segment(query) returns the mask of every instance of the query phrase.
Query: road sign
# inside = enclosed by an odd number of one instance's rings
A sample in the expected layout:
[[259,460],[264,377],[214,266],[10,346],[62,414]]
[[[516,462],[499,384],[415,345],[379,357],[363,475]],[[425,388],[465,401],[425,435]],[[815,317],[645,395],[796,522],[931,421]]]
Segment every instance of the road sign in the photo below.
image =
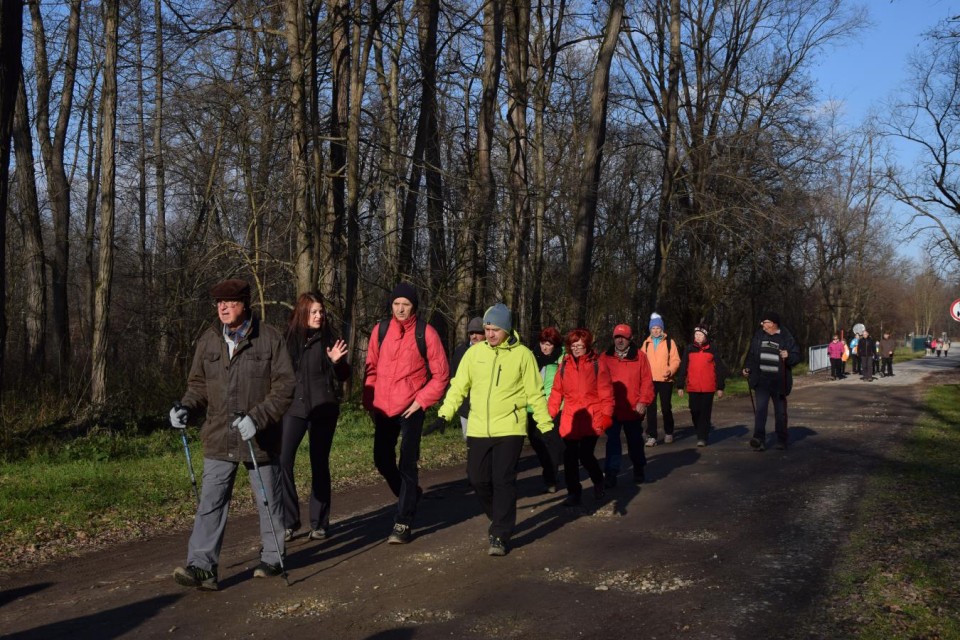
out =
[[956,299],[951,305],[950,308],[950,313],[952,318],[956,321],[960,322],[960,299]]

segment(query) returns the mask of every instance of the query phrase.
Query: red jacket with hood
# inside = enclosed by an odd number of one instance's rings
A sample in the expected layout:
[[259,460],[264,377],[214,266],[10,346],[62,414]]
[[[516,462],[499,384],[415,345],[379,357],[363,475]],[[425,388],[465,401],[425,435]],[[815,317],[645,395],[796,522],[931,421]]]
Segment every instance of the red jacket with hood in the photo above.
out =
[[634,344],[630,344],[622,359],[611,346],[600,358],[607,366],[610,372],[615,401],[614,418],[620,422],[641,420],[642,416],[634,410],[637,404],[650,405],[654,399],[654,391],[652,371],[647,358]]
[[552,418],[561,413],[559,435],[564,438],[579,439],[590,436],[600,436],[611,426],[614,412],[614,392],[609,370],[607,366],[595,353],[591,352],[577,359],[570,354],[566,354],[561,361],[554,380],[547,407]]

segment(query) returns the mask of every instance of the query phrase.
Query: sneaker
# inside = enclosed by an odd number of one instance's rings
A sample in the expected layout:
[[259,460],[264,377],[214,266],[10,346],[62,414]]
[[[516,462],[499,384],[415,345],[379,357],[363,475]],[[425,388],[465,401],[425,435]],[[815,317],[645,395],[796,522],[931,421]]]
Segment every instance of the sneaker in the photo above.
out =
[[270,564],[261,560],[258,566],[254,569],[253,576],[257,578],[275,577],[284,574],[283,570],[280,564]]
[[554,484],[547,484],[544,489],[545,493],[549,494],[553,494],[557,492],[557,486],[554,482]]
[[647,447],[654,447],[658,444],[656,439],[652,437],[648,437],[645,443],[646,448]]
[[665,444],[669,444],[673,443],[674,439],[672,434],[666,434],[664,438],[664,442]]
[[214,591],[218,589],[217,577],[215,572],[199,568],[193,565],[188,565],[185,567],[179,567],[174,571],[173,576],[176,582],[182,586],[198,588],[202,590],[209,590]]
[[575,507],[581,505],[581,498],[579,494],[568,493],[562,504],[567,507]]
[[399,523],[395,523],[392,531],[387,540],[388,544],[406,544],[410,542],[412,538],[411,526]]
[[642,469],[638,471],[634,471],[633,476],[633,482],[636,484],[642,484],[645,480],[644,472]]
[[489,539],[488,555],[493,556],[503,556],[507,555],[508,551],[507,545],[502,539],[490,534]]
[[296,529],[290,528],[288,528],[284,530],[284,538],[285,542],[288,542],[292,540],[294,536]]
[[329,527],[321,527],[316,529],[312,529],[308,535],[309,540],[324,540],[329,538]]
[[616,488],[618,481],[618,474],[614,472],[609,472],[605,475],[604,486],[607,488]]
[[696,446],[699,447],[704,447],[707,445],[706,440],[700,439],[701,440],[697,440]]
[[764,442],[760,438],[754,437],[749,442],[750,447],[756,451],[761,452],[765,450]]

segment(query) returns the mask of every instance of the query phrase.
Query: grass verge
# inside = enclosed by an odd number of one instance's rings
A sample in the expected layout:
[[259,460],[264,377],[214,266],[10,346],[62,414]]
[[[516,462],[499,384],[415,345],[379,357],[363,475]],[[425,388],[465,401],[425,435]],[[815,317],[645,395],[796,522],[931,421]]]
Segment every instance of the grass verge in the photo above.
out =
[[[94,430],[61,446],[40,448],[22,459],[0,463],[0,569],[18,568],[109,545],[188,528],[194,515],[195,501],[181,441],[174,429],[160,427],[150,430],[131,429],[125,432]],[[343,405],[330,458],[335,490],[381,481],[372,461],[373,425],[368,415],[353,404]],[[452,428],[443,433],[424,438],[421,448],[421,468],[437,468],[465,461],[465,449],[459,428]],[[308,438],[304,438],[297,455],[296,476],[301,497],[308,496],[310,479]],[[234,491],[233,512],[250,513],[256,509],[245,473],[240,473]],[[196,427],[190,427],[187,432],[198,483],[202,472],[202,453]]]
[[960,486],[960,384],[946,384],[933,387],[925,397],[923,418],[898,447],[890,451],[891,456],[868,481],[855,530],[842,551],[830,581],[819,624],[815,623],[815,637],[855,637],[867,640],[897,638],[960,638],[960,494],[955,487]]

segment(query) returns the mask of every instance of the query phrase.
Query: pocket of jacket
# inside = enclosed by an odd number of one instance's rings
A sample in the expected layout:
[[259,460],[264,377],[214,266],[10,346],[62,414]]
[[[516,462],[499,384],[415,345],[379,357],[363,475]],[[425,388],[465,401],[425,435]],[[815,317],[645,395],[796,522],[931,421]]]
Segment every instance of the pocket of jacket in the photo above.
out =
[[271,369],[271,358],[269,354],[253,354],[250,363],[250,376],[260,378],[265,377],[269,377]]

